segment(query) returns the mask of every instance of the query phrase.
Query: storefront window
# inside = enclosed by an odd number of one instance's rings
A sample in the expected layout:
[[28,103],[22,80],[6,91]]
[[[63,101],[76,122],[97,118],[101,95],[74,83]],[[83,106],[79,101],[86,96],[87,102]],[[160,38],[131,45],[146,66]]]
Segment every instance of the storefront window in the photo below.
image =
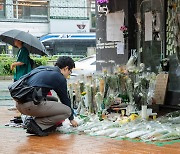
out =
[[4,0],[0,0],[0,18],[5,18],[5,1]]
[[48,1],[38,1],[34,0],[32,1],[28,0],[30,1],[25,0],[27,1],[21,0],[14,0],[13,2],[14,18],[21,19],[31,19],[44,20],[48,20],[48,5],[49,5]]

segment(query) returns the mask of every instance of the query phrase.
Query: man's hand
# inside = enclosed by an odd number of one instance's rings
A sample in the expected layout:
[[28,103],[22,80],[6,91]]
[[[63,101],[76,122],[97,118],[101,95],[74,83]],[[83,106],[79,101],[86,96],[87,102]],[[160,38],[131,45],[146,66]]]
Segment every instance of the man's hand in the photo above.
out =
[[78,123],[74,120],[70,120],[70,124],[71,123],[73,127],[77,127],[78,125]]

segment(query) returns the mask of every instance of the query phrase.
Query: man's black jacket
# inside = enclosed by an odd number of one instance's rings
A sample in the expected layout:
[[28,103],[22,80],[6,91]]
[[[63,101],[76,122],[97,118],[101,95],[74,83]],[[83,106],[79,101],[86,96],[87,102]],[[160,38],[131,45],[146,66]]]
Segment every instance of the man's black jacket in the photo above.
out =
[[[42,88],[42,94],[45,98],[50,90],[54,90],[57,94],[61,102],[66,105],[70,107],[72,111],[72,113],[70,117],[69,116],[69,120],[73,120],[74,119],[73,114],[73,109],[71,107],[71,102],[69,96],[68,98],[67,85],[67,81],[66,79],[60,71],[60,69],[56,66],[51,68],[53,68],[53,71],[41,71],[35,74],[28,79],[27,82],[30,86],[38,87]],[[50,67],[48,66],[39,66],[42,67]],[[31,71],[36,71],[36,67],[34,70]]]

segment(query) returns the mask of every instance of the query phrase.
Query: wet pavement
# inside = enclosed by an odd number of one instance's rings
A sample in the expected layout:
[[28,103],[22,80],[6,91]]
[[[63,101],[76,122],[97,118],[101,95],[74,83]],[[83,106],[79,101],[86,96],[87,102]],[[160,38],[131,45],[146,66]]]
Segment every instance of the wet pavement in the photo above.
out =
[[58,132],[45,137],[39,137],[27,134],[26,134],[24,129],[22,128],[7,127],[5,124],[8,123],[10,119],[14,119],[12,118],[20,114],[16,111],[9,111],[8,108],[14,105],[13,100],[9,97],[8,99],[8,94],[2,92],[2,90],[7,90],[7,85],[12,81],[0,81],[0,95],[2,99],[2,94],[7,98],[6,100],[0,99],[0,154],[171,154],[180,154],[180,143],[175,143],[167,145],[161,146],[139,142],[117,140],[103,137],[94,137],[86,135],[66,134],[62,134]]
[[12,106],[16,103],[13,102],[8,90],[8,85],[9,85],[14,82],[11,80],[0,80],[0,107],[3,106]]

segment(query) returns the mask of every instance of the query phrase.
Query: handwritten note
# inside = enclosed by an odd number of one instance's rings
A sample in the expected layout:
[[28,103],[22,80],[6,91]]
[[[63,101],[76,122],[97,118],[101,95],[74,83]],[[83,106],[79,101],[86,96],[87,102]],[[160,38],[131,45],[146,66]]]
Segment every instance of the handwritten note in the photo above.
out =
[[124,43],[120,42],[118,42],[117,45],[117,54],[124,54]]
[[151,12],[147,12],[146,14],[145,12],[145,41],[152,41],[152,13]]

